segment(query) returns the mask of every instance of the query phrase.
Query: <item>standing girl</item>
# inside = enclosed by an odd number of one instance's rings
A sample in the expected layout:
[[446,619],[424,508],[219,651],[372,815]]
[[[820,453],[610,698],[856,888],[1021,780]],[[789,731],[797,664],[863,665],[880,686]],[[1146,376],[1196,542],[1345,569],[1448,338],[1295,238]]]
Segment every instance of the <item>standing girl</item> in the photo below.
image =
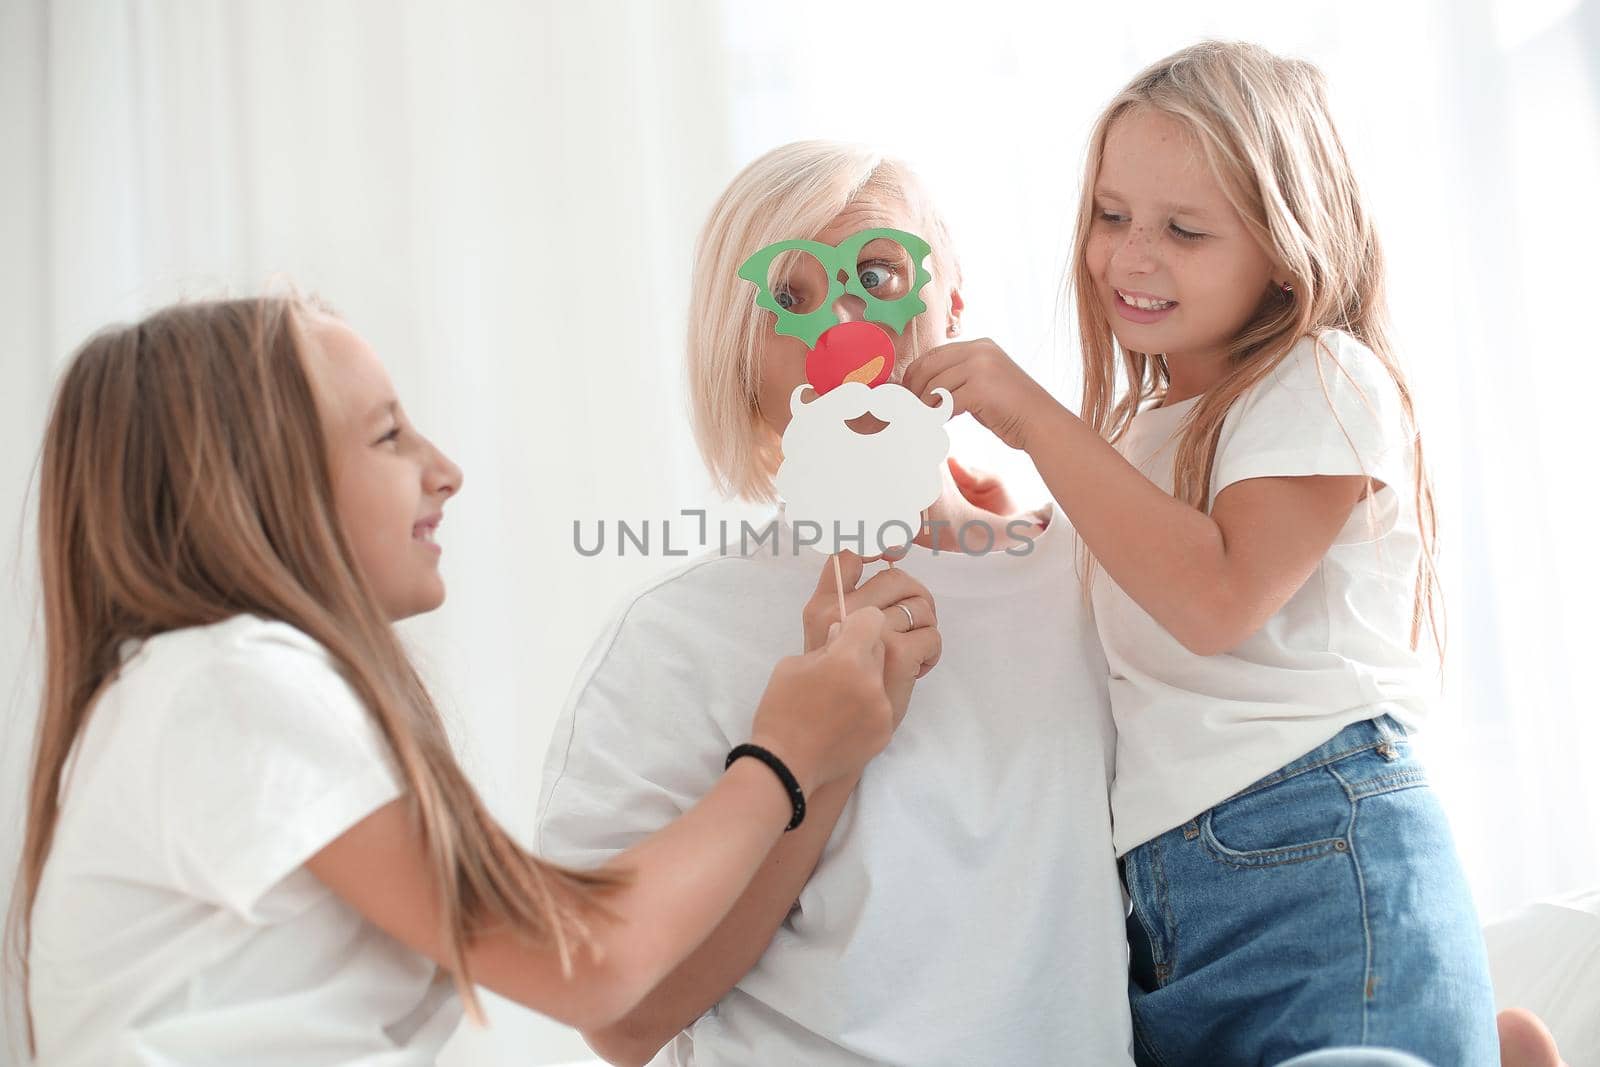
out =
[[946,346],[913,366],[904,383],[924,397],[940,386],[1012,446],[1026,449],[1088,549],[1096,621],[1111,669],[1110,691],[1119,738],[1113,801],[1116,845],[1132,903],[1130,992],[1141,1064],[1273,1064],[1304,1050],[1347,1045],[1390,1045],[1454,1067],[1496,1063],[1493,1003],[1479,927],[1443,814],[1407,739],[1429,706],[1427,656],[1435,647],[1434,509],[1409,389],[1388,341],[1382,257],[1374,227],[1330,118],[1320,72],[1250,45],[1200,43],[1144,70],[1111,102],[1092,132],[1072,269],[1086,375],[1081,419],[1061,407],[988,340]]
[[89,340],[63,376],[45,437],[40,512],[47,663],[15,924],[38,1059],[51,1064],[431,1064],[478,983],[579,1028],[602,1026],[626,1012],[717,925],[816,786],[854,776],[891,735],[892,710],[884,689],[881,612],[854,611],[824,649],[779,662],[754,718],[757,759],[738,759],[696,807],[598,872],[572,873],[529,856],[489,815],[452,755],[440,717],[389,624],[442,602],[436,530],[462,473],[408,422],[380,361],[340,320],[293,301],[267,299],[178,306]]

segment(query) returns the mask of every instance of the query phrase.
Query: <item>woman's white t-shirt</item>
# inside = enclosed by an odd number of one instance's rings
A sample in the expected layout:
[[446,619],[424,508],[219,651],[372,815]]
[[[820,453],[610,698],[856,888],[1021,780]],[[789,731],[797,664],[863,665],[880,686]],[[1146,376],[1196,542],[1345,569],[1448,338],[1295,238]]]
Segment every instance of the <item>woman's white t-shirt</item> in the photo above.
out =
[[[1203,657],[1188,651],[1098,567],[1092,591],[1096,622],[1111,672],[1109,692],[1118,734],[1116,775],[1111,798],[1118,855],[1179,825],[1328,740],[1345,726],[1386,712],[1414,727],[1427,706],[1428,675],[1409,643],[1420,543],[1412,491],[1413,454],[1397,387],[1376,354],[1348,334],[1331,332],[1298,343],[1274,372],[1239,399],[1224,418],[1212,472],[1209,506],[1235,482],[1265,477],[1365,474],[1384,485],[1368,502],[1358,503],[1325,557],[1300,589],[1260,629],[1227,653]],[[1171,493],[1175,452],[1194,399],[1139,412],[1116,448],[1158,486]]]
[[460,1019],[460,1005],[447,974],[367,921],[302,867],[306,860],[355,823],[402,793],[402,785],[376,726],[321,645],[290,626],[241,615],[219,624],[168,632],[129,648],[118,676],[98,698],[68,766],[59,821],[32,916],[31,1001],[41,1064],[72,1065],[404,1065],[431,1064]]
[[[887,748],[867,766],[807,884],[760,959],[729,993],[652,1061],[673,1067],[954,1065],[1079,1063],[1113,1067],[1132,1063],[1123,902],[1112,850],[1107,792],[1114,737],[1105,691],[1106,668],[1072,563],[1074,534],[1058,516],[1023,555],[997,551],[976,557],[915,546],[899,566],[930,589],[938,608],[944,650],[939,666],[918,682],[905,718]],[[595,646],[553,735],[545,766],[536,848],[553,861],[581,867],[600,864],[681,815],[719,780],[729,748],[748,739],[752,716],[778,658],[801,650],[799,611],[816,586],[826,558],[797,542],[785,524],[772,543],[694,562],[639,594]]]

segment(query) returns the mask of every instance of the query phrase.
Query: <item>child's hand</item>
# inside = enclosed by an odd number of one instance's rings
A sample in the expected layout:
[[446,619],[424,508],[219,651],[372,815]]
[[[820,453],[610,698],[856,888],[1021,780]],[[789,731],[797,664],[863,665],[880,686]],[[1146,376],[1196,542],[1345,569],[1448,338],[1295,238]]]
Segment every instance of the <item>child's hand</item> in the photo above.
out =
[[1029,446],[1029,431],[1041,421],[1042,413],[1057,403],[1048,393],[1015,364],[1001,348],[988,338],[942,345],[914,361],[900,384],[926,400],[937,387],[949,390],[955,402],[955,413],[970,412],[978,421],[1012,448],[1026,450]]
[[778,754],[799,780],[806,794],[830,782],[857,774],[887,744],[897,724],[896,712],[885,689],[886,637],[891,622],[878,607],[863,605],[833,627],[823,647],[778,661],[760,701],[751,730],[752,741]]

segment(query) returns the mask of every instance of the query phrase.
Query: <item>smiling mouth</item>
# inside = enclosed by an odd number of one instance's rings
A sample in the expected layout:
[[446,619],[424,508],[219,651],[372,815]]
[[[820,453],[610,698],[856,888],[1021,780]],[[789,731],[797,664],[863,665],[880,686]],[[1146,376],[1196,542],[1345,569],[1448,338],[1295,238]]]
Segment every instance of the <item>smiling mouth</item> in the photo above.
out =
[[1177,305],[1176,301],[1167,300],[1142,293],[1113,288],[1113,291],[1119,300],[1131,307],[1145,311],[1156,311],[1165,310]]
[[442,516],[435,516],[414,524],[412,536],[414,540],[419,541],[430,546],[437,547],[435,537],[437,527],[442,520]]

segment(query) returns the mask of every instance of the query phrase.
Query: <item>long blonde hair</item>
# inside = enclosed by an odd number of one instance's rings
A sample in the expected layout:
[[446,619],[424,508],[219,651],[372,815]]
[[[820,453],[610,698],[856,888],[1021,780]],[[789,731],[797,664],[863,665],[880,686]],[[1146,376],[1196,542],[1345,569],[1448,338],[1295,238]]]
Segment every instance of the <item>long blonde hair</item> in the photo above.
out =
[[[1330,116],[1322,73],[1310,63],[1281,58],[1254,44],[1206,41],[1181,50],[1141,71],[1106,107],[1091,132],[1075,238],[1071,281],[1085,365],[1081,417],[1109,441],[1121,439],[1144,401],[1164,396],[1170,378],[1164,355],[1121,349],[1096,294],[1085,254],[1095,216],[1094,191],[1108,131],[1129,109],[1147,109],[1174,118],[1188,130],[1230,202],[1260,246],[1291,274],[1293,294],[1269,293],[1232,342],[1227,375],[1203,395],[1186,418],[1174,459],[1174,495],[1197,508],[1208,508],[1212,471],[1223,420],[1235,402],[1281,363],[1298,341],[1340,329],[1371,348],[1393,379],[1412,441],[1414,479],[1411,487],[1421,543],[1421,561],[1415,584],[1410,643],[1415,650],[1426,621],[1442,658],[1443,642],[1436,563],[1437,518],[1410,389],[1391,348],[1385,301],[1384,261],[1376,230]],[[1127,385],[1119,395],[1117,375],[1119,363]]]
[[690,411],[697,445],[719,492],[751,501],[775,500],[773,480],[780,461],[780,442],[758,409],[761,337],[773,329],[771,314],[756,307],[756,290],[736,277],[740,264],[754,252],[781,239],[813,237],[850,206],[864,202],[888,210],[904,207],[907,226],[930,244],[933,282],[922,294],[930,310],[912,321],[916,352],[940,343],[934,292],[947,293],[959,284],[959,269],[948,230],[917,175],[904,163],[861,145],[820,140],[793,142],[767,152],[742,170],[717,200],[696,243],[688,319],[687,364]]
[[180,305],[94,336],[78,351],[60,381],[44,440],[38,525],[46,651],[42,706],[34,747],[23,853],[10,923],[10,940],[26,992],[31,915],[57,823],[64,765],[102,690],[116,678],[121,642],[250,614],[291,624],[324,646],[375,720],[392,751],[423,835],[442,914],[441,940],[468,1011],[482,1018],[464,953],[475,935],[492,922],[559,951],[564,964],[595,918],[606,914],[600,898],[615,879],[561,870],[529,856],[493,821],[452,754],[439,713],[358,568],[336,514],[324,437],[306,370],[305,301],[278,297]]

